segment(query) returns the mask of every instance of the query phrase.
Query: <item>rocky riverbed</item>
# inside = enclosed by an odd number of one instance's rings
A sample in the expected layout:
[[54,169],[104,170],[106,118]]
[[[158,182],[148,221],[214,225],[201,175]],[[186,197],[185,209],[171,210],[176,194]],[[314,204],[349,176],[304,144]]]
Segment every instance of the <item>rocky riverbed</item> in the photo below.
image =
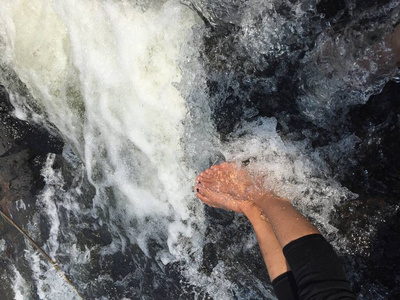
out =
[[[1,209],[23,228],[27,228],[29,220],[36,209],[36,197],[41,191],[44,186],[44,181],[40,173],[49,153],[61,154],[64,143],[59,138],[51,135],[45,130],[13,117],[13,108],[9,101],[9,97],[4,87],[0,86],[0,193]],[[17,265],[27,272],[31,272],[22,257],[27,246],[24,236],[2,218],[0,222],[0,248],[2,254],[0,258],[1,272],[1,278],[6,278],[13,274],[13,268]],[[14,299],[14,294],[8,285],[1,285],[0,290],[3,299]],[[22,207],[27,208],[20,211]]]
[[[297,204],[327,235],[340,254],[354,289],[361,299],[400,299],[399,207],[400,185],[400,84],[389,80],[389,73],[379,73],[377,64],[365,65],[364,56],[373,61],[377,44],[383,35],[388,34],[398,20],[397,0],[339,1],[210,1],[186,0],[182,2],[197,12],[201,20],[194,21],[193,12],[175,1],[165,1],[165,10],[159,10],[158,1],[137,1],[130,6],[121,6],[121,2],[93,1],[105,13],[101,17],[82,3],[32,1],[37,10],[29,10],[22,0],[1,22],[8,31],[0,32],[9,56],[5,55],[4,84],[18,96],[19,112],[53,124],[71,145],[43,129],[16,118],[8,93],[0,85],[0,207],[50,253],[85,298],[202,299],[274,299],[264,265],[250,225],[244,217],[206,207],[205,214],[190,188],[196,171],[223,159],[222,151],[240,159],[250,143],[255,143],[253,154],[242,163],[257,161],[273,167],[282,180],[296,190]],[[18,232],[4,220],[0,220],[0,275],[4,283],[0,288],[1,299],[71,299],[76,295]],[[189,32],[191,36],[182,53],[160,37],[180,39]],[[189,24],[169,29],[171,18],[178,10]],[[130,41],[147,48],[137,54]],[[330,211],[325,213],[317,198],[323,198]],[[160,108],[160,94],[166,106]],[[84,166],[72,149],[86,162]]]
[[[398,150],[400,146],[400,104],[400,85],[390,81],[381,93],[371,97],[366,105],[354,107],[350,114],[350,127],[361,137],[368,135],[377,143],[373,146],[361,144],[357,150],[357,155],[362,157],[359,163],[348,170],[340,182],[360,195],[358,199],[339,207],[332,217],[338,229],[352,241],[346,253],[342,253],[342,257],[356,291],[362,294],[365,299],[378,299],[377,292],[381,296],[386,294],[387,299],[397,299],[400,295],[400,267],[398,263],[400,259],[400,213],[398,200],[400,195],[400,159]],[[61,154],[63,143],[60,139],[33,125],[15,118],[6,91],[1,88],[0,117],[1,153],[0,162],[1,208],[25,229],[32,214],[37,208],[35,204],[36,197],[44,185],[41,170],[49,153]],[[14,266],[18,264],[18,269],[30,273],[29,267],[21,255],[29,246],[20,233],[3,219],[0,224],[1,248],[1,278],[7,278],[13,271]],[[210,243],[205,246],[203,257],[203,273],[211,272],[219,260],[229,259],[218,254],[223,252],[217,248],[232,243],[233,235],[221,234],[230,241],[221,240],[216,244]],[[213,229],[229,233],[233,217],[208,210],[209,222],[213,224],[208,235],[213,235]],[[260,255],[256,249],[254,258],[242,257],[244,264],[256,274],[263,269]],[[4,299],[13,299],[14,294],[8,285],[1,285],[0,292]],[[249,225],[243,220],[242,232],[251,230]],[[370,132],[371,122],[377,126],[377,130]],[[61,156],[56,167],[63,168]],[[265,272],[261,272],[258,277],[265,278]],[[172,287],[171,293],[180,293]],[[39,226],[47,226],[44,220]],[[171,287],[177,285],[171,280]],[[22,204],[26,209],[20,210]],[[91,239],[90,234],[84,238]],[[177,273],[174,278],[180,278]]]

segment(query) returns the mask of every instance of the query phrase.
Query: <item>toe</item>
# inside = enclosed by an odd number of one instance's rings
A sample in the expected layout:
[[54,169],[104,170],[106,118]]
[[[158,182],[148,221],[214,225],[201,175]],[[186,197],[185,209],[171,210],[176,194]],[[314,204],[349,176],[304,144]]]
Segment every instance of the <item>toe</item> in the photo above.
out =
[[231,168],[236,169],[237,166],[236,163],[232,162],[229,162],[227,166],[227,167]]
[[208,200],[205,196],[198,192],[197,191],[196,195],[201,201],[206,203],[207,201],[208,203]]
[[208,183],[210,183],[214,181],[215,180],[213,180],[210,178],[201,176],[199,179],[199,182]]
[[197,193],[196,196],[205,204],[212,207],[217,207],[215,206],[214,206],[210,200],[205,196],[199,193]]
[[215,192],[219,192],[221,187],[221,185],[217,182],[211,181],[213,182],[204,182],[203,181],[202,186],[210,190],[211,191]]
[[196,185],[196,192],[206,197],[210,197],[210,193],[208,188],[207,188],[203,185]]
[[210,178],[212,173],[209,169],[205,170],[204,172],[200,173],[200,175],[201,177]]
[[200,182],[201,182],[201,175],[199,175],[196,179],[196,181],[195,179],[196,184]]
[[213,174],[215,170],[215,169],[216,168],[212,169],[211,168],[206,170],[203,172],[209,176]]
[[212,190],[206,187],[203,187],[199,190],[201,194],[210,199],[217,199],[222,196],[219,193]]

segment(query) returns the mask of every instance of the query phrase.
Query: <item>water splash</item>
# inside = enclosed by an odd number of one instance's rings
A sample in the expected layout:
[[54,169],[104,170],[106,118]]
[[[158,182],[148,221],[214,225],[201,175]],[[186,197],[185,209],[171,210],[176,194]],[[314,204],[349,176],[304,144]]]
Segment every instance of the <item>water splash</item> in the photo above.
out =
[[[346,130],[335,132],[336,124],[345,119],[349,107],[364,103],[371,93],[376,93],[392,73],[389,67],[377,73],[379,58],[374,58],[373,40],[359,37],[354,22],[349,32],[335,32],[319,10],[317,1],[182,1],[186,6],[177,1],[12,1],[2,0],[0,16],[1,82],[10,92],[15,116],[41,125],[62,136],[67,143],[61,159],[64,170],[58,167],[56,156],[50,156],[43,170],[46,186],[38,200],[39,212],[34,215],[30,230],[64,266],[83,292],[91,297],[151,297],[190,293],[199,298],[209,296],[219,299],[256,297],[270,299],[274,297],[262,274],[253,274],[262,263],[254,236],[240,217],[230,217],[227,227],[222,227],[206,213],[190,191],[197,172],[223,160],[246,162],[251,170],[264,175],[267,184],[292,200],[299,209],[312,218],[337,247],[345,248],[347,242],[330,220],[331,213],[337,205],[355,198],[355,194],[339,184],[338,180],[356,160],[354,152],[361,140]],[[33,275],[28,277],[36,282],[35,292],[43,299],[54,297],[72,297],[43,265],[33,251],[28,251],[25,259],[33,269]],[[213,250],[221,239],[230,253],[203,269],[206,246]],[[394,2],[379,9],[374,16],[390,15],[386,23],[378,26],[376,32],[384,32],[394,22],[397,11]],[[258,259],[253,270],[234,263],[247,255]],[[16,272],[14,294],[26,293]],[[342,7],[330,20],[334,23],[347,14]],[[346,1],[347,9],[356,15],[354,1]],[[187,6],[196,10],[211,26],[202,22]],[[387,44],[375,43],[381,52],[387,51]],[[329,138],[321,142],[321,127]],[[42,218],[47,228],[36,228]],[[228,231],[242,233],[231,239]],[[182,281],[189,286],[187,292]]]

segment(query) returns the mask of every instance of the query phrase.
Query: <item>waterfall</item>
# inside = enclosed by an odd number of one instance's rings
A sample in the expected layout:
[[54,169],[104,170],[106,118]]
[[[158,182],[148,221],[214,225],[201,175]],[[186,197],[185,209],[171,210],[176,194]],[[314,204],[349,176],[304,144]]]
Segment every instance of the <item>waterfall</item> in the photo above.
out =
[[[342,184],[350,169],[358,164],[357,151],[364,138],[345,128],[349,111],[356,105],[364,105],[372,94],[379,92],[396,70],[388,62],[382,67],[377,52],[392,55],[384,41],[377,45],[371,35],[388,31],[398,16],[397,1],[390,1],[374,12],[376,18],[387,16],[387,20],[364,37],[356,26],[366,13],[358,13],[352,0],[346,3],[356,17],[345,31],[333,27],[318,10],[319,1],[189,1],[167,0],[120,1],[0,0],[0,82],[7,90],[14,108],[13,116],[45,128],[66,142],[62,155],[49,154],[42,170],[45,186],[38,196],[35,212],[29,222],[28,231],[61,266],[84,296],[89,299],[114,299],[131,298],[150,299],[189,295],[195,298],[231,299],[274,298],[264,273],[254,274],[256,268],[264,268],[258,251],[254,263],[241,261],[258,249],[254,235],[242,216],[217,212],[217,217],[197,199],[192,190],[197,174],[212,164],[225,160],[248,164],[248,169],[265,177],[265,183],[281,195],[287,197],[318,226],[339,251],[349,251],[349,239],[331,219],[336,208],[358,198],[357,192]],[[30,273],[16,266],[9,278],[16,299],[78,299],[78,295],[28,246],[23,259],[30,268]],[[334,23],[349,12],[339,7],[330,22]],[[22,199],[19,211],[28,211]],[[223,258],[217,251],[230,251]]]

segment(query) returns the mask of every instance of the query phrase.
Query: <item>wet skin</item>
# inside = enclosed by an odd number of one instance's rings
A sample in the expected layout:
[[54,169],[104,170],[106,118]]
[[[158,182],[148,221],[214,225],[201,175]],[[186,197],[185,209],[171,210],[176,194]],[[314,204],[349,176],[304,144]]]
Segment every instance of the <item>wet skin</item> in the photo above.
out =
[[274,195],[272,191],[264,188],[264,183],[260,178],[252,176],[243,168],[238,167],[235,163],[231,163],[226,162],[219,165],[213,166],[200,174],[197,178],[195,187],[196,195],[201,201],[210,206],[245,214],[251,223],[257,237],[261,251],[269,273],[270,279],[273,280],[278,276],[290,270],[282,251],[283,247],[290,242],[300,237],[310,234],[320,233],[308,220],[295,209],[288,200]]

